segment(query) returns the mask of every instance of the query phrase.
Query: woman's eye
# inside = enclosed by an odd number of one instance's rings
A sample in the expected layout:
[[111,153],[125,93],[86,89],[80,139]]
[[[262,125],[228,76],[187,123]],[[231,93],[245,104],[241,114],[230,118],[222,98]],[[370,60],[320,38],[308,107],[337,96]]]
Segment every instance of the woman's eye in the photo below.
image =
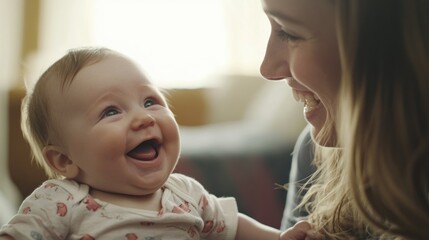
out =
[[277,35],[282,41],[286,41],[293,42],[299,40],[300,38],[291,34],[288,33],[282,30],[277,30]]
[[144,107],[147,108],[151,106],[156,104],[157,103],[155,99],[149,98],[147,99],[146,99],[144,103]]
[[109,108],[105,110],[102,115],[102,118],[107,117],[113,116],[118,114],[120,113],[117,109],[113,108]]

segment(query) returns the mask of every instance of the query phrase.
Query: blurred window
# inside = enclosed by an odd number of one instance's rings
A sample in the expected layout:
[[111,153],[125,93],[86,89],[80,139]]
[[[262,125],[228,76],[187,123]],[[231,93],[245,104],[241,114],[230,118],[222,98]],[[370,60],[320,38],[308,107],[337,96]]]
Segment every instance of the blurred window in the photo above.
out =
[[50,63],[64,54],[67,49],[87,45],[98,45],[108,47],[123,52],[138,61],[155,83],[162,87],[177,88],[194,88],[215,86],[220,82],[216,76],[223,75],[259,75],[259,65],[265,50],[265,45],[268,38],[268,22],[263,13],[259,0],[72,0],[41,0],[39,51],[27,59],[27,75],[34,80]]

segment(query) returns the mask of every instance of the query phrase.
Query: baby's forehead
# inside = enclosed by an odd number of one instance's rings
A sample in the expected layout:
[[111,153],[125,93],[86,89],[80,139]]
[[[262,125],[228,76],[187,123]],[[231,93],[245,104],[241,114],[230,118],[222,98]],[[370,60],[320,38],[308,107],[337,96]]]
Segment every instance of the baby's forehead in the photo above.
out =
[[106,75],[118,73],[127,74],[131,74],[136,73],[145,76],[147,79],[147,75],[141,66],[133,59],[127,56],[123,55],[119,53],[110,53],[93,62],[89,63],[82,67],[76,75],[80,75],[85,72],[89,71],[94,73],[92,74],[106,74]]
[[119,81],[131,78],[135,78],[146,84],[150,84],[151,82],[149,79],[148,75],[141,66],[132,59],[128,57],[118,54],[109,54],[100,59],[97,61],[87,65],[83,67],[77,73],[74,78],[71,85],[75,82],[80,82],[84,81],[89,83],[95,81],[100,81],[100,79],[104,79],[107,81],[114,79]]
[[140,91],[150,91],[160,93],[158,88],[154,86],[143,69],[134,61],[130,58],[119,53],[113,52],[114,53],[109,53],[102,57],[90,62],[82,67],[65,86],[58,88],[58,82],[50,86],[56,89],[49,89],[57,93],[51,92],[56,100],[53,101],[65,101],[68,95],[79,98],[83,92],[88,93],[88,89],[95,95],[103,94],[104,91],[118,91],[126,89],[131,92],[130,88],[134,89],[138,86],[145,86],[144,88],[138,87]]
[[149,77],[140,65],[128,57],[118,54],[109,54],[98,61],[94,63],[84,67],[76,74],[69,87],[66,91],[69,92],[86,92],[89,88],[95,93],[99,93],[105,91],[128,91],[132,92],[135,90],[144,91],[152,91],[157,92],[159,91],[149,78]]
[[123,62],[126,64],[133,65],[134,67],[141,68],[139,64],[132,58],[128,56],[121,53],[112,51],[105,55],[96,62],[94,63],[97,63],[105,61],[110,61],[108,60],[115,61]]

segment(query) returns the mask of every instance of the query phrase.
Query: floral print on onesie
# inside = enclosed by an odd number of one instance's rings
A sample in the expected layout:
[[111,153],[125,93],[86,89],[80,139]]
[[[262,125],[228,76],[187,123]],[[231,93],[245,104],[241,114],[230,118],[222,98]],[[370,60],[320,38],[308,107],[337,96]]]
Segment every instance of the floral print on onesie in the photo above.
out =
[[236,230],[238,214],[234,198],[218,198],[208,193],[197,181],[184,175],[175,173],[166,181],[161,202],[162,208],[158,212],[145,210],[122,207],[93,198],[89,193],[89,186],[70,180],[49,180],[45,182],[30,195],[22,204],[18,214],[13,217],[10,222],[1,228],[0,233],[6,233],[17,239],[46,240],[57,239],[88,240],[107,239],[142,240],[175,239],[234,239]]

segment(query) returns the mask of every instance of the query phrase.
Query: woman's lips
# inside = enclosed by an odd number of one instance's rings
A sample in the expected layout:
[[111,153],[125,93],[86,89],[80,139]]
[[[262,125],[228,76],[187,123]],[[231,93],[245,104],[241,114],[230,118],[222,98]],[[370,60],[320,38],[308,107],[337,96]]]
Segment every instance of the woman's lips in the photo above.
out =
[[306,115],[313,111],[314,110],[320,107],[320,100],[318,96],[312,92],[310,91],[302,85],[296,80],[292,77],[289,77],[285,79],[288,85],[292,88],[292,92],[294,97],[296,101],[305,103],[304,104],[304,112]]
[[317,95],[312,93],[313,92],[305,91],[301,91],[294,89],[292,89],[293,95],[296,101],[305,103],[304,104],[304,113],[307,114],[316,109],[320,107],[320,100]]

